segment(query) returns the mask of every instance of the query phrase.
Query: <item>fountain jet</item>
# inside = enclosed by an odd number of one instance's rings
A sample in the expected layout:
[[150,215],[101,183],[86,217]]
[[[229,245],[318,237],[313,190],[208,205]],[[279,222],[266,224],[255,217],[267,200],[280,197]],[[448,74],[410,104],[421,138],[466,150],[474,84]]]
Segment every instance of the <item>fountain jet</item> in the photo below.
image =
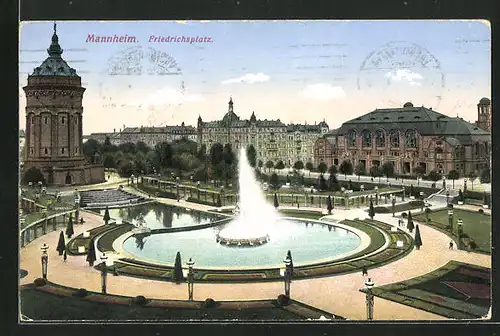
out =
[[221,230],[217,236],[217,241],[223,245],[250,246],[263,244],[269,241],[269,231],[271,226],[280,219],[279,213],[271,204],[267,202],[264,194],[255,176],[253,169],[250,165],[246,153],[246,148],[240,148],[238,168],[239,174],[238,180],[239,186],[239,201],[237,205],[238,210],[235,214],[235,219],[228,224],[225,228]]

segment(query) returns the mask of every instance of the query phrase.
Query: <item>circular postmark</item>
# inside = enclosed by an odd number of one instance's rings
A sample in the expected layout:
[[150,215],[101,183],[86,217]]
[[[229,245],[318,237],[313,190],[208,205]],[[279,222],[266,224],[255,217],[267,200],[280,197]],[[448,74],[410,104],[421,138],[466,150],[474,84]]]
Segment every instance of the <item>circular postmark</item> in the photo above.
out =
[[[140,123],[151,126],[162,126],[171,122],[176,108],[182,105],[185,88],[183,73],[176,59],[166,52],[150,47],[144,47],[139,45],[125,48],[120,50],[109,57],[105,74],[109,77],[105,80],[113,87],[106,85],[100,85],[100,93],[104,108],[118,108],[132,110],[141,114]],[[172,113],[169,113],[168,109],[172,109]]]
[[411,101],[418,105],[423,105],[429,107],[438,107],[441,101],[445,85],[445,76],[437,59],[426,49],[414,43],[402,41],[388,42],[377,50],[370,53],[363,62],[359,70],[357,85],[359,90],[380,100],[378,104],[384,105],[378,107],[401,107],[404,102]]

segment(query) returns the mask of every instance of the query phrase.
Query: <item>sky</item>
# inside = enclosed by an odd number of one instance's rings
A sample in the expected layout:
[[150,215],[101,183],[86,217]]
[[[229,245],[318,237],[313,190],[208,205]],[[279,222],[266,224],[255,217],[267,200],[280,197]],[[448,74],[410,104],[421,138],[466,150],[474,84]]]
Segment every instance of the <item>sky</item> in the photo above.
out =
[[[471,122],[477,121],[477,104],[482,97],[491,97],[491,31],[487,21],[445,21],[423,20],[361,21],[165,21],[125,21],[57,21],[57,33],[65,61],[81,76],[85,88],[83,121],[84,133],[119,131],[124,127],[176,125],[183,123],[195,126],[199,115],[205,121],[220,120],[227,111],[229,98],[233,100],[235,113],[247,120],[254,111],[258,119],[279,119],[283,122],[312,124],[325,120],[332,130],[344,122],[379,108],[401,107],[408,100],[416,106],[424,106],[450,116],[459,116]],[[53,32],[53,22],[22,22],[20,30],[20,63],[19,68],[20,128],[24,130],[26,98],[22,89],[27,83],[27,76],[45,60]],[[115,37],[115,42],[97,42],[98,37]],[[120,36],[129,36],[129,42],[119,42]]]

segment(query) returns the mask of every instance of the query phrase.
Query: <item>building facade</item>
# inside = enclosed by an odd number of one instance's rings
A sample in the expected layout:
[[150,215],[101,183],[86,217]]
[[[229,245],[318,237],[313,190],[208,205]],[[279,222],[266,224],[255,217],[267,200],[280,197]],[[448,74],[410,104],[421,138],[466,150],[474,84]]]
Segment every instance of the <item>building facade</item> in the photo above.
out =
[[344,161],[350,161],[355,168],[359,163],[363,164],[367,172],[374,166],[380,166],[387,162],[393,163],[396,174],[407,175],[414,175],[414,169],[418,166],[422,166],[427,173],[434,171],[445,174],[452,170],[457,170],[462,176],[474,172],[478,172],[489,165],[491,150],[491,136],[489,132],[458,117],[453,118],[424,107],[415,107],[410,103],[406,103],[402,108],[378,109],[346,122],[338,129],[325,135],[316,141],[314,148],[314,155],[317,162],[325,162],[328,166],[337,165]]
[[241,119],[234,111],[234,103],[230,97],[227,112],[221,120],[206,122],[199,116],[197,126],[197,136],[198,148],[205,144],[208,153],[214,143],[231,144],[236,151],[251,144],[257,151],[257,160],[262,160],[264,164],[268,161],[273,161],[274,165],[281,159],[288,168],[298,161],[314,163],[314,143],[319,137],[328,132],[328,125],[323,121],[314,125],[305,125],[291,124],[287,125],[279,120],[259,120],[253,111],[249,119]]
[[48,184],[62,185],[69,184],[85,184],[96,183],[104,181],[104,167],[100,164],[87,164],[83,154],[82,124],[83,110],[82,100],[85,89],[81,85],[81,79],[73,68],[69,67],[61,56],[63,52],[58,42],[55,23],[51,44],[48,50],[49,57],[28,76],[28,84],[23,89],[26,95],[26,117],[24,162],[22,173],[31,167],[35,167],[41,170]]
[[112,145],[117,145],[128,143],[136,143],[140,141],[143,142],[150,147],[153,147],[162,142],[171,142],[175,140],[179,140],[184,138],[196,142],[197,140],[197,134],[196,129],[192,126],[187,126],[183,123],[179,126],[147,127],[126,127],[118,132],[108,133],[93,133],[86,137],[88,139],[94,139],[102,144],[108,136]]

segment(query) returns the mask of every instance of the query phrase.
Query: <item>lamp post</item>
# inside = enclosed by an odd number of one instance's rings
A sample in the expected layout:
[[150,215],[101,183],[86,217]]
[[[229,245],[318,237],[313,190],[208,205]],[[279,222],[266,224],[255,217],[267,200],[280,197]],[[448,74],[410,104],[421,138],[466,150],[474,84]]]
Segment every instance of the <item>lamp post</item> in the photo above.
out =
[[393,217],[395,217],[395,208],[396,202],[396,198],[393,194],[392,199],[392,207]]
[[448,211],[448,216],[449,214],[448,220],[449,218],[449,224],[452,235],[453,233],[453,210],[451,209],[449,210]]
[[290,287],[292,274],[291,267],[292,261],[289,257],[288,254],[287,256],[284,260],[285,268],[284,279],[285,291],[285,295],[288,297],[290,297]]
[[450,194],[448,190],[446,193],[446,200],[447,206],[449,203],[449,198]]
[[188,262],[186,262],[186,263],[188,267],[187,281],[188,287],[188,297],[189,301],[192,301],[193,299],[194,287],[194,278],[193,265],[196,263],[190,258]]
[[106,292],[107,276],[107,269],[106,262],[108,258],[104,252],[103,252],[100,259],[101,259],[102,263],[101,264],[102,268],[101,269],[101,275],[102,293],[104,294],[108,293]]
[[41,248],[42,254],[41,258],[42,268],[42,275],[43,279],[47,279],[48,258],[47,250],[49,249],[49,246],[45,243],[44,242]]
[[463,223],[462,219],[459,218],[457,222],[457,227],[458,245],[458,249],[461,249],[461,237],[463,233],[463,226],[462,228]]
[[446,188],[446,176],[443,175],[442,178],[442,184],[443,188]]
[[374,302],[374,297],[372,292],[372,288],[373,288],[375,284],[371,279],[372,278],[367,278],[369,279],[365,282],[366,290],[366,302],[367,316],[367,320],[373,320]]
[[403,193],[402,198],[403,203],[405,200],[406,189],[404,183],[402,183]]

